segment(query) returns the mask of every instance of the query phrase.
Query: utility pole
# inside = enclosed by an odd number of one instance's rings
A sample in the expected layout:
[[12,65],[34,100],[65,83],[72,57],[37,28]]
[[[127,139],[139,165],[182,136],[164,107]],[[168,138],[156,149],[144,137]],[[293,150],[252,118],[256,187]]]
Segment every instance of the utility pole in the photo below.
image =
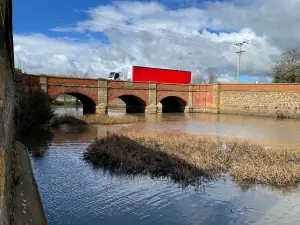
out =
[[242,46],[248,42],[244,41],[242,42],[234,44],[240,47],[239,51],[235,52],[238,54],[237,61],[237,83],[239,83],[240,71],[240,70],[241,54],[245,52],[245,51],[242,50]]

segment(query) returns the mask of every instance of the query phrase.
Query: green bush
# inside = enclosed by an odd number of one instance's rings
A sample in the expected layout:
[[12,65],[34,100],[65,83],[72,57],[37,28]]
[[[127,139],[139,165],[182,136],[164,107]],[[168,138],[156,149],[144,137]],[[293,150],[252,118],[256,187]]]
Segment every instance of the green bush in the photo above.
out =
[[18,100],[19,102],[16,107],[15,114],[16,130],[18,134],[23,134],[28,131],[34,128],[39,127],[48,123],[54,115],[54,112],[51,107],[51,100],[46,93],[40,91],[36,92],[29,96],[20,96]]

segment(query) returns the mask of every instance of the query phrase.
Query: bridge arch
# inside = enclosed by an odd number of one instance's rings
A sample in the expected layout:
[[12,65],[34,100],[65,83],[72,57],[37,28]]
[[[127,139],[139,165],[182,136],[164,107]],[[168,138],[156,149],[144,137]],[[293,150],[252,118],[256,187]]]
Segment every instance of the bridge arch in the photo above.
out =
[[110,101],[112,101],[117,98],[121,99],[126,105],[126,113],[145,113],[146,106],[146,102],[141,98],[134,95],[126,95],[128,94],[124,95],[117,96]]
[[187,104],[185,100],[177,96],[169,96],[162,98],[159,102],[161,105],[161,109],[160,109],[162,113],[179,113],[177,112],[183,113],[185,110],[185,106],[186,108]]
[[82,104],[83,108],[83,114],[95,114],[96,110],[96,103],[88,96],[81,93],[75,92],[63,92],[50,97],[54,100],[58,97],[62,95],[69,95],[74,97],[79,100]]

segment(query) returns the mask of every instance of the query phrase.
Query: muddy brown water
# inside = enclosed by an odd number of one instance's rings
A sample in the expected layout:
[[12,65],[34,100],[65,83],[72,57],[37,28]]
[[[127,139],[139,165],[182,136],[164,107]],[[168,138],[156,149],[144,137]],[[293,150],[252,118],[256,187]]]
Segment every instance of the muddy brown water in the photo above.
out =
[[[120,132],[133,129],[157,131],[175,131],[198,135],[214,135],[247,139],[269,146],[283,147],[288,145],[296,148],[300,147],[300,120],[278,120],[273,118],[203,114],[165,114],[161,115],[146,115],[145,123],[107,126],[63,126],[51,132],[39,132],[24,140],[29,148],[34,172],[50,224],[56,225],[111,224],[172,224],[176,225],[191,224],[300,224],[300,191],[298,187],[279,189],[273,187],[248,184],[237,184],[229,178],[203,184],[199,187],[191,187],[183,188],[165,178],[155,179],[145,176],[136,176],[116,175],[110,172],[94,167],[82,159],[82,154],[95,138],[107,135],[109,131]],[[56,113],[81,113],[80,109],[70,109],[56,108]],[[110,115],[122,115],[121,111]]]

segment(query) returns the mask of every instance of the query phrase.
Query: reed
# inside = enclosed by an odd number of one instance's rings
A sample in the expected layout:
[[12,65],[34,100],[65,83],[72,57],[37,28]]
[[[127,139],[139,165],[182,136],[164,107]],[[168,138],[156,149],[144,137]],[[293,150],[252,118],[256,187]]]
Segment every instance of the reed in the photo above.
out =
[[130,131],[121,135],[111,134],[104,138],[99,139],[89,146],[87,150],[84,154],[84,159],[93,163],[114,171],[119,172],[138,174],[148,174],[154,176],[170,176],[173,180],[191,184],[202,180],[212,179],[222,176],[227,173],[231,175],[237,182],[249,182],[281,186],[296,185],[300,180],[300,151],[292,149],[267,149],[260,145],[244,141],[219,138],[196,136],[191,136],[183,134],[169,133],[161,133]]
[[105,125],[122,124],[136,123],[142,121],[142,119],[138,117],[130,115],[119,116],[115,116],[101,115],[94,114],[90,115],[70,115],[56,116],[51,122],[51,126],[54,127],[58,126],[62,124],[70,124],[74,125],[79,124],[101,124]]

